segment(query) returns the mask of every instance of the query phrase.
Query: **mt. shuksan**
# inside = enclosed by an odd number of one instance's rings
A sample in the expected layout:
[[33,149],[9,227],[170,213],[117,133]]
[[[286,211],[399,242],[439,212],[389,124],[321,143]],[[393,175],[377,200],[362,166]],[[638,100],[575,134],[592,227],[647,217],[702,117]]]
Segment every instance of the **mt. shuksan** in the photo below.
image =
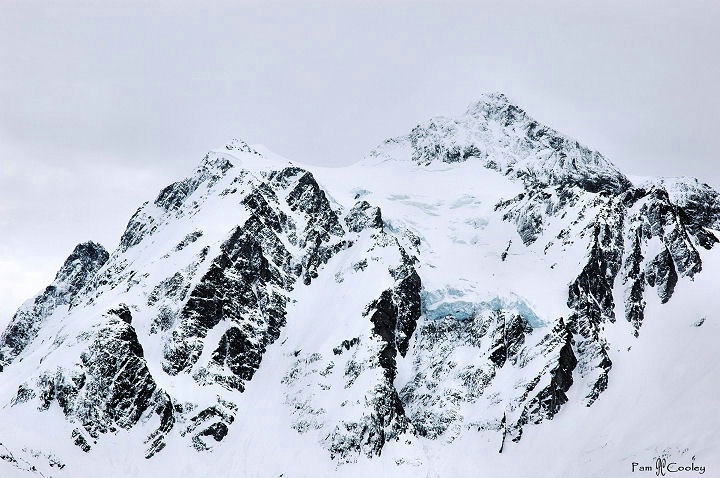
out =
[[193,174],[167,187],[133,214],[116,250],[109,254],[93,241],[76,246],[50,286],[21,306],[0,338],[0,476],[227,476],[278,477],[359,476],[629,476],[632,462],[646,464],[661,456],[720,470],[717,401],[720,385],[720,299],[714,289],[720,281],[720,198],[715,190],[693,179],[631,180],[599,153],[535,121],[502,94],[489,94],[458,119],[435,118],[412,129],[408,135],[387,140],[356,165],[337,169],[301,166],[238,140],[207,154]]

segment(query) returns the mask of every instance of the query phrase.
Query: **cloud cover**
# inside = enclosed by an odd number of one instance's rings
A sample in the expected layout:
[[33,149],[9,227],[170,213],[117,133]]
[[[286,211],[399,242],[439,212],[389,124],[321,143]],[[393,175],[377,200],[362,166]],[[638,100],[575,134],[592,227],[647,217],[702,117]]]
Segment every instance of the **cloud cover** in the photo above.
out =
[[47,284],[77,242],[93,239],[113,249],[131,213],[166,184],[190,171],[207,150],[235,137],[262,144],[296,161],[336,166],[355,162],[384,138],[405,133],[418,122],[434,115],[457,115],[482,92],[502,90],[538,119],[602,152],[627,174],[696,176],[718,188],[720,183],[717,161],[720,151],[720,59],[714,50],[720,42],[720,4],[714,1],[550,2],[221,2],[55,1],[0,2],[0,324],[25,299]]

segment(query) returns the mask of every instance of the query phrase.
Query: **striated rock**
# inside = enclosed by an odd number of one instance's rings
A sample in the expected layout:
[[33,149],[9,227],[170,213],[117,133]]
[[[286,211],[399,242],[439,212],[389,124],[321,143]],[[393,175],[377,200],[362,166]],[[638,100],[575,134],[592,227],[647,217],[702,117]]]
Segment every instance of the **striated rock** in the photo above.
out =
[[[516,435],[513,441],[519,441],[522,431],[521,427],[527,423],[539,423],[544,419],[551,419],[568,400],[566,393],[574,383],[572,375],[578,363],[572,345],[572,333],[561,317],[551,333],[543,340],[552,352],[553,358],[538,377],[530,383],[534,386],[528,389],[524,397],[532,397],[523,407],[521,415],[514,427]],[[549,377],[549,383],[541,388],[536,384]]]
[[[266,287],[271,284],[282,290],[290,285],[290,255],[272,231],[268,230],[259,220],[251,218],[243,227],[238,227],[233,234],[222,246],[222,254],[214,260],[209,270],[191,293],[189,299],[182,312],[179,323],[165,349],[163,367],[167,373],[174,374],[192,368],[202,351],[207,332],[223,321],[240,324],[243,329],[230,327],[224,335],[212,358],[216,363],[229,365],[237,377],[229,377],[226,385],[242,390],[242,382],[249,379],[259,364],[262,353],[267,345],[276,339],[284,320],[286,299],[282,294]],[[264,254],[272,255],[278,262],[271,263]],[[252,337],[252,345],[247,341]]]
[[579,358],[577,372],[588,381],[589,390],[586,399],[590,405],[607,387],[608,376],[612,362],[607,352],[607,343],[603,331],[605,321],[615,322],[613,289],[616,277],[620,270],[624,251],[624,239],[622,235],[624,224],[625,207],[623,203],[611,197],[606,197],[598,215],[593,224],[590,248],[587,263],[577,278],[570,284],[567,304],[574,312],[568,320],[569,327],[579,335],[577,346],[578,353],[582,352]]
[[353,207],[345,218],[346,227],[352,232],[359,232],[367,228],[382,229],[383,225],[381,212],[379,208],[373,207],[366,201],[358,201]]
[[234,421],[237,410],[237,406],[233,403],[218,398],[218,403],[209,407],[204,409],[190,418],[189,423],[185,429],[180,433],[183,435],[191,435],[191,440],[194,448],[199,451],[206,451],[212,449],[212,444],[207,440],[211,439],[215,442],[219,442],[223,440],[229,431],[229,427]]
[[155,232],[162,223],[172,216],[179,217],[188,206],[193,206],[186,204],[189,197],[201,188],[210,189],[232,168],[232,163],[226,159],[215,155],[207,154],[193,176],[180,181],[176,182],[163,189],[152,204],[147,202],[142,205],[131,218],[120,240],[119,250],[123,252],[137,245]]
[[[205,339],[209,331],[222,323],[228,324],[208,363],[195,371],[195,379],[201,383],[212,381],[242,391],[258,367],[266,348],[276,340],[285,322],[287,300],[286,293],[292,290],[296,280],[301,276],[306,286],[317,274],[317,269],[347,245],[342,239],[345,233],[323,192],[310,174],[298,168],[287,168],[269,175],[268,182],[263,182],[242,199],[242,203],[252,214],[244,225],[235,229],[231,236],[221,247],[222,254],[214,259],[208,271],[192,292],[178,319],[178,324],[164,348],[164,370],[171,375],[191,371],[205,346]],[[282,201],[291,209],[302,214],[305,224],[300,229],[281,208]],[[292,254],[283,239],[298,249]]]
[[657,286],[657,291],[662,303],[666,303],[671,297],[678,280],[678,275],[675,269],[675,264],[669,251],[665,249],[646,264],[645,277],[648,285],[652,287]]
[[[39,376],[36,383],[38,410],[46,411],[55,401],[68,419],[78,424],[71,435],[75,442],[82,450],[88,452],[103,434],[114,432],[120,428],[129,429],[136,425],[144,415],[155,410],[164,414],[169,397],[159,389],[146,364],[143,349],[131,324],[131,314],[127,306],[122,305],[107,312],[105,323],[92,337],[87,348],[80,356],[80,361],[70,369],[59,368],[53,373],[44,373]],[[160,430],[169,430],[172,418],[167,416]],[[158,441],[151,446],[150,454],[160,449],[162,444]],[[21,397],[19,392],[17,403],[27,401],[27,396]]]
[[623,284],[628,285],[625,295],[625,306],[626,318],[634,327],[636,336],[644,318],[644,312],[645,302],[644,298],[645,286],[645,274],[642,269],[644,258],[642,251],[642,233],[640,228],[636,228],[632,234],[632,247],[625,260],[624,269]]

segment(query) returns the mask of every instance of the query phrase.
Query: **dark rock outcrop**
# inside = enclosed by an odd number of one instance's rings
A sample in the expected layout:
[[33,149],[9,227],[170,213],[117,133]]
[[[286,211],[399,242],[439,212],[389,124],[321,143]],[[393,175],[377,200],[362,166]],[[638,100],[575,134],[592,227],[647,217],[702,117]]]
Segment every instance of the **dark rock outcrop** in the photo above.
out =
[[[299,168],[289,167],[269,175],[268,179],[255,187],[240,202],[250,211],[251,215],[243,225],[237,227],[221,248],[221,254],[215,258],[199,284],[193,290],[179,315],[178,324],[165,346],[163,368],[171,375],[190,371],[196,363],[204,347],[207,333],[222,322],[228,325],[218,344],[208,344],[214,348],[210,363],[195,370],[195,379],[201,383],[214,382],[242,391],[258,367],[266,348],[277,339],[285,322],[287,295],[299,277],[307,285],[316,277],[318,268],[347,245],[343,238],[345,232],[324,193],[311,174]],[[301,213],[305,223],[301,228],[295,224],[281,208],[281,201],[292,210]],[[284,241],[300,250],[290,252]]]
[[397,372],[396,358],[398,354],[405,356],[410,338],[421,315],[420,278],[409,261],[409,257],[404,256],[404,262],[392,272],[395,279],[393,287],[382,292],[379,298],[369,304],[366,314],[373,325],[372,333],[380,339],[381,346],[377,358],[377,362],[383,372],[383,378],[375,387],[371,395],[369,415],[365,415],[359,421],[346,421],[339,425],[330,437],[329,449],[332,457],[344,461],[350,460],[353,455],[362,454],[369,456],[380,455],[386,442],[390,440],[397,440],[404,434],[413,431],[411,423],[406,414],[394,382]]
[[[102,434],[114,432],[120,428],[129,430],[147,413],[154,410],[165,416],[159,430],[167,432],[172,426],[172,417],[168,415],[167,403],[171,400],[166,393],[159,389],[146,364],[143,349],[131,324],[131,311],[123,305],[107,312],[105,325],[95,333],[86,350],[81,354],[79,363],[71,370],[59,368],[53,373],[44,373],[38,379],[36,386],[38,393],[38,408],[46,411],[55,400],[65,415],[80,424],[73,432],[75,443],[84,451],[89,451]],[[162,447],[161,433],[156,433],[148,454],[153,453]]]

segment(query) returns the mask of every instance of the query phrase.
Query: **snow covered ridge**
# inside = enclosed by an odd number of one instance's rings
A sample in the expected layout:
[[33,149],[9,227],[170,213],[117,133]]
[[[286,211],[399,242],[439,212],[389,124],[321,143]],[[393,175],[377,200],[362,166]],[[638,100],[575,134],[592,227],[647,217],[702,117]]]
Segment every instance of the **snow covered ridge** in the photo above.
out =
[[[484,95],[459,119],[435,118],[414,128],[409,135],[384,142],[365,159],[347,168],[306,167],[237,140],[207,154],[193,174],[168,186],[133,214],[116,250],[109,254],[98,243],[83,243],[74,250],[49,287],[21,307],[0,339],[0,476],[36,471],[46,476],[321,476],[472,476],[480,470],[496,476],[586,476],[625,476],[633,464],[664,456],[688,463],[692,455],[712,470],[720,422],[709,406],[719,390],[718,297],[708,293],[720,278],[720,197],[708,186],[691,179],[647,179],[633,183],[600,154],[535,121],[501,94]],[[540,458],[548,466],[539,470],[529,465]]]

